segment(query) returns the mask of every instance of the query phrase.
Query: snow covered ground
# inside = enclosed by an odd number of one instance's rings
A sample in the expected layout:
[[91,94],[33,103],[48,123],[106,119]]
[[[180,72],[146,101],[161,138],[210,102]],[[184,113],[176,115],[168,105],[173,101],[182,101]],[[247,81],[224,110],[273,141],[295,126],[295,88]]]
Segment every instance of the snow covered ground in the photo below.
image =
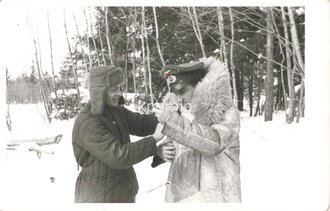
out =
[[[277,207],[286,208],[290,210],[325,210],[329,202],[329,172],[328,139],[314,132],[320,131],[319,127],[314,127],[306,118],[302,118],[300,122],[289,125],[285,123],[285,117],[283,112],[279,112],[271,122],[264,122],[262,117],[248,117],[246,113],[241,113],[241,131],[240,135],[241,151],[240,157],[241,167],[242,199],[243,203],[236,206],[236,210],[246,209],[255,211],[258,206],[262,210],[272,210]],[[59,144],[41,146],[47,150],[52,150],[54,154],[43,154],[40,159],[36,153],[27,149],[34,145],[30,143],[22,144],[15,150],[7,150],[7,159],[1,164],[0,179],[0,210],[10,210],[10,207],[25,207],[29,205],[34,205],[46,208],[40,210],[50,210],[58,205],[65,206],[71,206],[73,202],[75,181],[78,171],[73,155],[71,143],[71,135],[73,120],[67,121],[53,121],[49,126],[43,118],[44,114],[42,105],[11,105],[10,112],[14,130],[7,135],[8,140],[16,140],[48,137],[63,133],[63,138]],[[156,168],[151,168],[151,157],[135,166],[140,188],[137,198],[137,206],[144,204],[159,206],[164,202],[165,186],[169,164],[164,164]],[[201,205],[195,205],[190,210],[196,210]],[[212,205],[217,209],[223,205]],[[138,140],[137,136],[131,139]]]

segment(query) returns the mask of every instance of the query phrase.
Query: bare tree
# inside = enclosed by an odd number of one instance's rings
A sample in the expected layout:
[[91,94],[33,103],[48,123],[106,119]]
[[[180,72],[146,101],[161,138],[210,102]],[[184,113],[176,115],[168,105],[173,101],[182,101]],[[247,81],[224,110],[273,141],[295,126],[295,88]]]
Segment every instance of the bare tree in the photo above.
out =
[[[145,19],[145,9],[146,8],[142,7],[141,15],[142,23],[141,36],[142,58],[142,67],[144,76],[145,100],[146,104],[148,101],[148,79],[146,67],[146,61],[145,50],[145,46],[144,37],[146,36],[145,25],[144,27]],[[147,112],[149,112],[148,110],[148,106],[147,108]]]
[[290,22],[291,30],[291,36],[293,44],[293,48],[295,53],[297,57],[298,63],[301,71],[304,73],[304,62],[301,53],[300,49],[298,36],[295,22],[294,18],[293,9],[290,7],[288,7],[289,18]]
[[106,37],[108,49],[109,58],[110,62],[110,65],[115,65],[113,56],[112,51],[111,43],[110,38],[111,36],[109,27],[108,12],[108,7],[105,7],[105,16],[106,32]]
[[163,66],[165,66],[164,58],[163,57],[160,46],[159,39],[159,35],[158,22],[157,18],[156,9],[157,8],[153,7],[153,13],[155,21],[155,27],[156,37],[156,41],[158,52],[159,55]]
[[38,75],[38,80],[39,90],[42,98],[45,111],[46,111],[47,121],[49,124],[51,121],[50,115],[51,111],[49,109],[48,97],[46,95],[42,82],[43,81],[41,65],[40,58],[40,46],[37,40],[39,40],[38,36],[34,31],[30,25],[28,17],[27,18],[27,24],[29,28],[30,34],[34,45],[35,55],[34,53],[35,59],[35,63],[37,67]]
[[6,92],[7,106],[6,117],[6,121],[7,127],[9,131],[12,131],[12,122],[10,116],[10,108],[9,104],[10,106],[9,99],[8,85],[8,81],[10,77],[8,73],[8,69],[6,67]]
[[135,42],[136,36],[136,31],[137,15],[137,10],[135,6],[134,9],[134,20],[133,22],[134,30],[132,38],[132,46],[133,58],[132,67],[133,65],[132,70],[133,82],[134,92],[135,96],[133,97],[136,97],[137,91],[136,80],[135,76],[136,70],[136,58],[135,54],[136,50],[136,40]]
[[78,83],[77,68],[76,63],[74,61],[73,57],[70,43],[69,38],[66,22],[65,8],[64,10],[63,8],[63,23],[65,31],[67,44],[72,67],[72,71],[74,78],[74,82],[76,90],[77,90],[77,94],[78,98],[76,104],[77,104],[79,109],[81,108],[80,92],[79,89]]
[[203,40],[200,29],[197,15],[195,8],[196,7],[192,7],[192,8],[194,15],[193,17],[190,11],[190,7],[187,8],[187,9],[190,19],[192,23],[193,28],[198,41],[199,41],[199,42],[201,49],[203,57],[207,57],[206,56],[204,48]]
[[[150,61],[150,53],[149,44],[148,33],[146,24],[145,17],[143,19],[143,28],[145,29],[143,29],[145,33],[146,45],[147,56],[146,58],[147,62],[148,74],[149,77],[148,78],[150,92],[150,96],[151,104],[153,105],[154,103],[152,87],[152,77]],[[143,15],[144,16],[144,12]]]
[[297,113],[296,117],[297,116],[296,122],[299,122],[299,119],[303,112],[303,108],[304,88],[304,73],[305,71],[303,58],[302,57],[300,48],[299,43],[298,35],[295,22],[294,17],[293,9],[290,7],[288,7],[288,11],[290,23],[290,29],[293,46],[294,53],[295,57],[297,60],[298,66],[297,70],[296,70],[299,74],[301,78],[301,82],[299,92],[299,96]]
[[99,27],[98,30],[98,34],[100,42],[101,48],[101,52],[103,63],[103,65],[106,65],[105,55],[104,54],[104,50],[102,38],[101,27]]
[[[235,40],[234,27],[234,23],[233,16],[231,8],[229,8],[230,23],[231,27],[231,39],[230,56],[230,65],[232,76],[233,91],[234,95],[234,103],[237,107],[238,103],[237,89],[236,84],[236,73],[235,68],[233,55],[234,51],[234,43],[233,41]],[[223,33],[223,37],[224,39],[224,35]]]
[[[284,70],[283,66],[285,59],[285,54],[283,50],[282,45],[283,43],[281,39],[279,30],[276,23],[273,11],[271,13],[272,17],[273,25],[276,33],[275,34],[278,40],[278,42],[280,50],[282,57],[281,64],[283,65],[280,68],[280,76],[279,76],[281,80],[281,86],[283,93],[284,109],[287,110],[287,103],[286,96],[287,96],[285,87],[284,74]],[[279,92],[280,94],[280,91]]]
[[53,54],[52,41],[51,30],[49,18],[49,12],[47,12],[47,19],[48,25],[49,39],[50,49],[51,65],[52,74],[53,86],[54,86],[53,89],[54,93],[57,99],[57,95],[55,76],[54,68],[53,59]]
[[[74,13],[72,11],[72,15],[75,22],[76,32],[79,38],[78,43],[79,41],[81,51],[84,56],[85,52],[83,48],[83,44],[81,39],[81,35],[79,29],[76,17]],[[89,69],[87,64],[86,63],[84,57],[82,60],[82,64],[85,68],[88,73],[89,71]],[[89,67],[92,67],[90,58],[91,56],[89,51],[87,62],[89,65]]]
[[273,60],[273,28],[272,23],[271,8],[267,8],[267,36],[267,40],[266,55],[268,59],[267,62],[267,69],[266,67],[267,72],[265,86],[266,95],[265,106],[265,121],[272,121],[273,107],[273,63],[270,61]]
[[88,20],[86,14],[85,8],[83,8],[84,18],[85,16],[86,28],[86,39],[88,51],[89,62],[89,66],[88,70],[93,67],[93,63],[91,55],[91,50],[89,40],[89,29]]
[[96,41],[94,35],[93,26],[92,21],[91,10],[89,7],[90,26],[91,34],[91,35],[94,46],[94,48],[96,52],[96,57],[98,66],[100,65],[99,54],[98,49],[96,43]]
[[295,99],[293,78],[292,69],[291,57],[290,52],[289,35],[287,26],[288,24],[285,14],[284,7],[281,7],[281,11],[283,24],[285,40],[285,46],[287,70],[287,75],[288,89],[289,95],[288,110],[286,113],[286,121],[288,124],[292,123],[294,116],[294,103]]

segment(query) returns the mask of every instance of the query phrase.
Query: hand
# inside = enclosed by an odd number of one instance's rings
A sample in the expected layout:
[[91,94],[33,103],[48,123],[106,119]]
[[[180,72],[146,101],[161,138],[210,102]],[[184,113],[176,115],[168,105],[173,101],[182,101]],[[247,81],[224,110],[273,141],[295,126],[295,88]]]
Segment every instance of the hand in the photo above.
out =
[[153,109],[153,110],[155,114],[158,119],[159,123],[164,124],[165,124],[171,114],[171,111],[167,109],[162,110],[160,109]]
[[170,162],[174,159],[175,155],[175,145],[174,147],[173,142],[168,142],[165,144],[160,144],[157,148],[157,155],[163,159],[165,161]]
[[165,135],[161,133],[162,130],[164,126],[163,124],[158,123],[156,128],[154,134],[152,135],[153,137],[156,141],[157,142],[161,140],[164,136]]

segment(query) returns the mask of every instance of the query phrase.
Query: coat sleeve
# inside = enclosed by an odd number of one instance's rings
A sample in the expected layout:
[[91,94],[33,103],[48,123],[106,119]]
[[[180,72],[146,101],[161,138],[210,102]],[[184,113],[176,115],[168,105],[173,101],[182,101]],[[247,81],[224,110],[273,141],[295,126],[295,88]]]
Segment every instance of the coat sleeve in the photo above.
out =
[[157,117],[153,114],[148,115],[132,112],[125,108],[123,108],[128,125],[129,131],[131,135],[141,136],[145,136],[153,134],[156,128],[158,121]]
[[157,148],[155,139],[152,137],[145,137],[138,141],[132,143],[122,144],[119,139],[112,134],[103,124],[95,119],[89,119],[82,123],[79,130],[85,132],[80,132],[79,145],[89,152],[89,153],[109,166],[109,167],[117,169],[124,169],[129,167],[145,159],[150,156],[155,155]]
[[198,151],[204,154],[210,155],[214,155],[218,154],[222,152],[231,145],[231,137],[239,134],[239,113],[236,108],[232,107],[224,111],[223,119],[219,123],[207,126],[200,124],[195,121],[191,122],[183,116],[173,112],[165,124],[162,133],[177,142],[183,145]]

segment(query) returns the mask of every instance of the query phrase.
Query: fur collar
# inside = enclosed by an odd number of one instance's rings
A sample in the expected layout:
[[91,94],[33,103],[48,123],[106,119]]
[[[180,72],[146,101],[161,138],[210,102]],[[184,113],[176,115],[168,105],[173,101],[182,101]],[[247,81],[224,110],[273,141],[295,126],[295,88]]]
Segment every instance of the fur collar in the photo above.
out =
[[197,84],[193,94],[192,103],[192,112],[195,117],[195,120],[201,124],[208,125],[219,123],[222,118],[223,114],[225,110],[233,105],[231,90],[229,73],[227,69],[224,64],[217,60],[213,57],[208,57],[210,58],[200,60],[204,62],[204,67],[208,72],[204,78]]

